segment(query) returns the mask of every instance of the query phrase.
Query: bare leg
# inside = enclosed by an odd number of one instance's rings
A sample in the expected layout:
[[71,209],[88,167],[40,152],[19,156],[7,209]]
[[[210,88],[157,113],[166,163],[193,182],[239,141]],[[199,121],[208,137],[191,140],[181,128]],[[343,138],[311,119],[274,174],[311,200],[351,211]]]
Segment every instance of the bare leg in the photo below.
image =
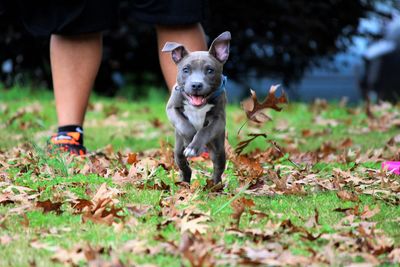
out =
[[156,26],[158,45],[159,56],[161,68],[167,85],[168,89],[171,90],[176,81],[177,70],[175,65],[171,58],[170,54],[161,52],[162,47],[164,46],[165,42],[170,41],[177,42],[185,45],[186,48],[190,51],[196,51],[200,50],[204,51],[208,49],[207,48],[204,31],[200,23],[191,25],[183,26],[166,26],[158,25]]
[[102,37],[101,33],[88,34],[73,36],[52,35],[50,45],[50,54],[53,83],[56,105],[58,121],[58,126],[75,124],[76,125],[82,125],[83,123],[88,102],[92,87],[100,65],[102,53]]

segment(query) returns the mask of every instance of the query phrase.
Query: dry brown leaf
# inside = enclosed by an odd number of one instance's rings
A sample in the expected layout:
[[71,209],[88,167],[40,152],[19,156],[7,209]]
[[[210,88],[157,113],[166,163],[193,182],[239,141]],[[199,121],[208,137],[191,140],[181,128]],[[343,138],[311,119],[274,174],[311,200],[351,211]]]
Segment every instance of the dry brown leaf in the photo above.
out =
[[165,169],[169,170],[174,168],[174,151],[173,146],[169,143],[162,139],[160,141],[160,163],[161,161]]
[[186,232],[187,231],[192,233],[193,234],[199,233],[201,234],[206,234],[208,227],[209,229],[209,225],[205,224],[206,222],[210,221],[210,217],[209,214],[203,214],[195,215],[198,217],[193,218],[194,213],[189,213],[183,217],[180,223],[181,232],[182,234]]
[[61,202],[53,202],[50,200],[46,200],[44,201],[37,201],[36,203],[36,207],[42,209],[44,213],[47,213],[53,211],[57,214],[59,214],[62,212],[60,208],[61,208],[62,204]]
[[332,211],[338,212],[342,212],[346,214],[347,216],[354,215],[358,216],[359,214],[359,206],[357,205],[353,207],[343,208],[337,208]]
[[353,144],[353,140],[350,138],[346,138],[346,139],[342,141],[339,145],[339,148],[343,149],[351,147]]
[[108,199],[102,199],[97,202],[97,205],[90,209],[89,207],[84,208],[83,211],[82,218],[83,222],[90,221],[94,222],[95,223],[104,224],[110,226],[114,223],[117,218],[121,219],[122,217],[123,216],[117,214],[121,211],[122,211],[122,208],[117,208],[112,204],[112,200]]
[[61,263],[70,265],[77,266],[81,263],[85,262],[89,262],[98,259],[100,255],[106,252],[103,247],[98,247],[94,248],[89,245],[84,246],[80,245],[77,245],[71,249],[58,248],[54,255],[51,258],[53,261]]
[[84,199],[78,199],[71,204],[73,208],[77,210],[77,213],[81,213],[85,207],[91,207],[95,205],[92,202],[92,201]]
[[292,254],[293,253],[288,250],[286,250],[276,259],[284,266],[307,266],[311,265],[312,259],[312,258],[300,255],[296,255]]
[[277,171],[275,171],[271,169],[267,171],[268,176],[268,180],[272,181],[275,186],[273,189],[274,192],[279,194],[296,195],[302,195],[306,194],[304,187],[305,186],[300,183],[293,183],[293,175],[289,175],[281,176],[279,168]]
[[360,215],[361,219],[369,219],[376,215],[376,214],[380,212],[380,210],[379,206],[377,206],[373,209],[371,210],[367,204],[364,208],[363,212]]
[[258,248],[244,247],[243,249],[246,257],[250,259],[255,263],[257,262],[261,263],[265,263],[267,259],[270,265],[273,262],[270,260],[274,260],[276,264],[280,263],[275,259],[280,255],[281,251],[277,251],[271,250],[264,248]]
[[358,195],[354,192],[350,192],[343,190],[341,190],[336,193],[336,195],[342,200],[356,202],[360,201],[359,200]]
[[317,209],[318,208],[315,208],[315,212],[313,216],[312,216],[306,221],[305,226],[305,227],[309,228],[313,228],[319,225],[319,213]]
[[335,127],[341,124],[340,123],[338,120],[332,119],[328,119],[324,118],[321,116],[316,116],[314,119],[314,123],[317,125],[324,126]]
[[235,157],[237,155],[234,152],[234,150],[229,141],[228,137],[228,133],[226,133],[225,138],[225,149],[226,155],[229,160]]
[[392,263],[395,263],[400,264],[400,248],[396,248],[392,250],[388,256],[388,257]]
[[115,188],[108,187],[106,183],[103,183],[99,188],[98,190],[91,200],[92,202],[96,204],[99,200],[108,199],[109,199],[114,203],[118,203],[119,201],[115,198],[122,193],[121,192],[121,191]]
[[[121,219],[124,217],[118,214],[122,209],[114,205],[120,202],[116,198],[121,192],[115,188],[111,188],[107,187],[106,183],[103,183],[95,194],[91,200],[79,199],[73,201],[72,206],[75,209],[76,213],[82,214],[82,221],[84,222],[91,221],[95,223],[104,224],[110,226],[114,224],[118,224],[117,219]],[[118,228],[118,225],[115,225],[116,229]]]
[[179,246],[174,247],[178,247],[178,251],[182,254],[183,257],[187,259],[192,267],[210,267],[215,266],[215,261],[212,256],[212,248],[213,244],[201,237],[199,233],[195,234],[191,234],[190,232],[186,232],[182,234],[181,239]]
[[138,154],[136,153],[130,153],[128,154],[127,163],[131,165],[137,163],[138,161]]
[[7,192],[0,195],[0,204],[3,205],[11,204],[15,203],[14,194],[10,193],[11,192]]
[[258,123],[262,123],[270,119],[263,111],[268,108],[278,111],[280,111],[283,109],[277,105],[284,104],[288,103],[286,95],[284,91],[282,91],[282,95],[280,97],[276,97],[275,93],[279,86],[280,85],[272,85],[269,90],[269,92],[267,96],[262,103],[258,102],[257,96],[254,90],[250,90],[251,94],[251,101],[246,101],[242,102],[242,107],[246,113],[247,118],[251,121]]
[[233,209],[232,217],[234,220],[234,226],[235,228],[239,228],[240,219],[242,215],[245,210],[255,206],[254,200],[243,197],[240,197],[231,202],[231,205]]
[[136,217],[141,217],[148,213],[152,206],[148,205],[133,205],[131,204],[126,206],[126,209]]
[[149,252],[149,246],[147,241],[143,240],[142,240],[133,239],[128,241],[122,246],[122,250],[136,255],[144,254],[148,254]]
[[159,118],[155,118],[150,121],[150,122],[154,128],[160,128],[164,125],[163,124],[160,120]]
[[247,183],[253,182],[262,176],[264,172],[264,169],[259,161],[259,160],[243,155],[238,155],[231,159],[232,162],[235,166],[236,170],[236,174],[239,178]]

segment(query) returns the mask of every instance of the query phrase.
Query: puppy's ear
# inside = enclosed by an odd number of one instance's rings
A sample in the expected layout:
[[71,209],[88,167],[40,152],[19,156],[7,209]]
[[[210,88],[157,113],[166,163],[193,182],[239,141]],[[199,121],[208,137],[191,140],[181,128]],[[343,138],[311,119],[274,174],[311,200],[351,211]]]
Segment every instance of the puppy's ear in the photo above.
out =
[[226,31],[219,35],[212,43],[209,50],[209,53],[215,57],[216,59],[222,63],[225,63],[228,58],[229,54],[229,49],[231,37],[230,31]]
[[162,50],[162,52],[171,52],[172,57],[173,61],[177,64],[186,56],[188,55],[188,52],[185,47],[181,44],[173,42],[166,42]]

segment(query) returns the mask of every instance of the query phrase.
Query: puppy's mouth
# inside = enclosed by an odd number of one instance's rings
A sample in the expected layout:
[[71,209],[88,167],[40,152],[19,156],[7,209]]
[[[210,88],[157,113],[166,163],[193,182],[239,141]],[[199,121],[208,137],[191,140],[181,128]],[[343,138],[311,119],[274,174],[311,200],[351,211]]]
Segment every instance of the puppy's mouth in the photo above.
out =
[[191,105],[198,107],[205,105],[207,102],[207,97],[203,95],[191,95],[184,92],[183,91],[183,96],[188,100]]

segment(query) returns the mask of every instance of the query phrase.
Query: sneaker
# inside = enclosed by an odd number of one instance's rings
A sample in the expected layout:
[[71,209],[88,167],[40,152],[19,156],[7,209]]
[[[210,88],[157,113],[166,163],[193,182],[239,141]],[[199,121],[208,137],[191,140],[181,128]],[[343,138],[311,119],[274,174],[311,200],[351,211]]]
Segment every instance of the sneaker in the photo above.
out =
[[73,155],[79,155],[81,156],[86,154],[86,149],[82,144],[82,134],[78,132],[59,132],[57,133],[52,135],[48,141],[47,144],[48,149],[50,153],[54,152],[56,150],[64,152],[67,152]]

